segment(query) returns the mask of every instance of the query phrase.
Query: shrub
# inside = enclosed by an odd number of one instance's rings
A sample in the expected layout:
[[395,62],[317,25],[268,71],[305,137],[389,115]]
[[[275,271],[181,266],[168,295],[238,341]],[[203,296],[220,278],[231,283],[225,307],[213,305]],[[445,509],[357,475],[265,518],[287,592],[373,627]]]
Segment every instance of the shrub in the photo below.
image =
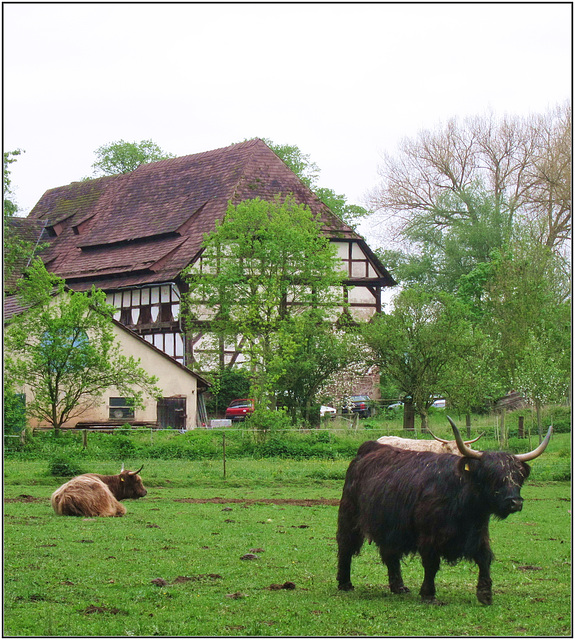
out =
[[251,429],[256,429],[260,431],[287,430],[291,428],[291,420],[284,409],[275,410],[271,410],[263,408],[257,408],[251,415],[246,418],[245,423],[246,426]]
[[73,477],[84,473],[83,471],[77,462],[65,456],[57,456],[50,461],[49,466],[49,473],[54,476],[65,477]]
[[5,389],[4,394],[4,434],[11,434],[20,433],[26,426],[26,420],[25,397],[23,394],[17,394],[9,389]]
[[137,451],[138,447],[134,443],[130,437],[125,435],[115,435],[115,436],[111,443],[112,447],[111,447],[119,457],[128,457],[134,455]]
[[320,430],[311,432],[309,438],[311,442],[322,442],[326,443],[333,442],[333,435],[327,430]]
[[568,407],[562,407],[558,406],[552,408],[546,418],[549,424],[553,424],[554,433],[571,433],[571,409]]

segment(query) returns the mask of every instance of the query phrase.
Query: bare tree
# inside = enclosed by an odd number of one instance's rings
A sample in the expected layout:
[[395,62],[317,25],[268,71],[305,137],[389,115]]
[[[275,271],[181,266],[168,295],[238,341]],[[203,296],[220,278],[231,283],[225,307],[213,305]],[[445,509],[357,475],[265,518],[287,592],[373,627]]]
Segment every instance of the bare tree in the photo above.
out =
[[479,190],[492,195],[496,210],[503,222],[511,227],[516,222],[530,225],[540,242],[552,248],[568,240],[571,232],[571,150],[571,110],[568,104],[541,115],[528,118],[507,116],[498,120],[493,114],[461,121],[454,118],[438,129],[421,131],[415,138],[404,138],[396,155],[386,154],[378,172],[382,179],[380,185],[368,195],[368,204],[395,233],[394,239],[418,240],[422,231],[440,231],[456,222],[468,221],[473,223],[477,216],[473,194]]
[[533,228],[538,235],[537,239],[548,247],[553,248],[571,238],[571,137],[572,133],[571,110],[568,105],[564,105],[538,118],[534,124],[538,139],[538,152],[532,167],[532,188],[530,189],[527,207],[534,223]]

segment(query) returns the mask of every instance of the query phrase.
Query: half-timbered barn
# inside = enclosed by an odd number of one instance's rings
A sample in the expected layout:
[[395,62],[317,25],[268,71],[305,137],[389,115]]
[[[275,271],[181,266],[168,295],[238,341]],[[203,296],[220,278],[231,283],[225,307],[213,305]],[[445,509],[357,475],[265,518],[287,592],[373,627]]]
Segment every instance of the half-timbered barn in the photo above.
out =
[[[321,217],[323,232],[336,246],[347,275],[342,293],[352,317],[366,319],[382,308],[382,289],[395,285],[394,280],[362,238],[328,209],[263,141],[256,139],[224,148],[143,165],[133,172],[74,183],[47,191],[28,216],[44,224],[49,245],[41,254],[48,269],[64,278],[70,289],[83,290],[95,286],[107,292],[109,302],[117,308],[116,319],[183,365],[194,366],[194,353],[201,342],[201,334],[185,335],[181,321],[181,296],[187,286],[181,275],[183,270],[201,258],[203,236],[215,228],[216,221],[224,219],[228,205],[252,198],[271,199],[278,195],[291,195]],[[226,362],[232,362],[238,354],[228,353]]]

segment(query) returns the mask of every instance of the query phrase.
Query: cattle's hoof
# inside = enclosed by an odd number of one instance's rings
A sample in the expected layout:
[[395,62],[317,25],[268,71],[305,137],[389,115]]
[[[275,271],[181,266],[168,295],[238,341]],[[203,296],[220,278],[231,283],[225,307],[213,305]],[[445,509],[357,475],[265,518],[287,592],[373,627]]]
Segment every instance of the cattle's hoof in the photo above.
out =
[[397,594],[409,593],[410,589],[407,587],[403,585],[399,586],[390,586],[390,589],[392,593]]
[[351,582],[346,582],[348,583],[341,583],[338,585],[338,589],[344,591],[350,591],[354,590],[354,587]]
[[491,592],[481,591],[477,591],[477,598],[480,603],[486,605],[492,605],[492,594]]

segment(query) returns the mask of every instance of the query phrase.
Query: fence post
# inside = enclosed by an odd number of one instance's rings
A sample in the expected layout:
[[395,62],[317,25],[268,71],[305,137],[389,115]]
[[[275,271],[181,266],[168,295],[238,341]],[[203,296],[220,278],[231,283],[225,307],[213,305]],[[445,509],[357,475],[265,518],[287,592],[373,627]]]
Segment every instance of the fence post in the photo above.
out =
[[85,429],[83,430],[82,431],[82,437],[83,449],[86,449],[87,447],[87,430]]
[[225,479],[226,475],[226,450],[225,433],[223,433],[223,476]]
[[26,442],[26,429],[23,429],[21,432],[20,437],[20,441],[23,446]]
[[518,436],[519,438],[523,438],[525,437],[524,430],[524,416],[519,416],[518,421]]

